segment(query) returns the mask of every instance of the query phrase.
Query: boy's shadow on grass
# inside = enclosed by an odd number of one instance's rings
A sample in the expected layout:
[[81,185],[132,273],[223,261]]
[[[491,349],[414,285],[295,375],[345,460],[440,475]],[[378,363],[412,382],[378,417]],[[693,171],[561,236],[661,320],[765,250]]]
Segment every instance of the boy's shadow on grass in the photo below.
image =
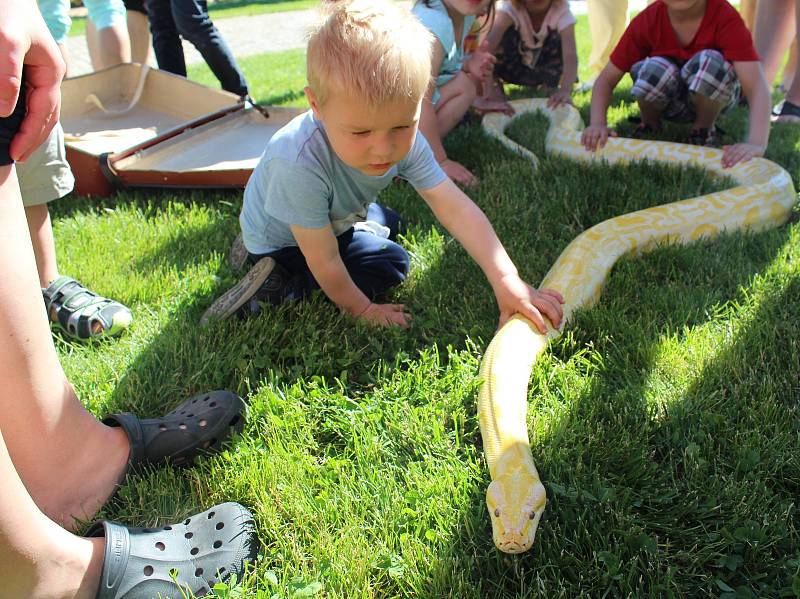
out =
[[[697,374],[684,393],[678,394],[656,375],[671,366],[660,357],[671,336],[682,341],[714,311],[747,303],[749,281],[777,256],[789,237],[787,228],[753,237],[739,234],[689,251],[707,259],[673,266],[685,286],[699,290],[689,301],[658,294],[659,281],[642,281],[650,290],[636,295],[636,304],[621,318],[619,307],[633,299],[623,280],[644,270],[645,277],[663,272],[681,248],[669,248],[644,259],[643,266],[626,261],[617,269],[625,271],[615,284],[615,274],[597,309],[581,313],[570,329],[575,337],[557,342],[551,351],[561,360],[569,362],[572,351],[593,344],[598,357],[589,390],[577,393],[538,387],[529,403],[529,420],[536,422],[537,410],[550,415],[553,422],[533,443],[534,459],[547,489],[549,502],[532,551],[520,556],[507,556],[494,549],[484,497],[489,478],[477,483],[470,510],[462,516],[463,524],[430,570],[431,596],[441,596],[452,589],[455,595],[508,597],[537,596],[574,596],[576,588],[590,596],[653,596],[673,592],[683,596],[716,593],[715,576],[722,576],[730,586],[748,585],[748,572],[759,572],[770,586],[752,589],[758,594],[774,594],[791,588],[791,537],[786,520],[799,487],[791,470],[799,450],[795,427],[780,416],[781,410],[797,411],[800,320],[800,279],[794,278],[776,294],[768,293],[748,321]],[[713,265],[715,253],[757,245],[756,257],[735,272],[721,272]],[[715,566],[731,555],[741,557],[746,567],[735,573],[728,570],[715,574]],[[687,563],[678,580],[669,571],[693,552],[696,563]],[[536,369],[534,382],[560,381]],[[566,580],[561,589],[552,587],[553,571]],[[636,345],[635,355],[626,355],[617,349]],[[765,329],[762,323],[779,323],[775,329]],[[744,396],[746,402],[729,401]]]

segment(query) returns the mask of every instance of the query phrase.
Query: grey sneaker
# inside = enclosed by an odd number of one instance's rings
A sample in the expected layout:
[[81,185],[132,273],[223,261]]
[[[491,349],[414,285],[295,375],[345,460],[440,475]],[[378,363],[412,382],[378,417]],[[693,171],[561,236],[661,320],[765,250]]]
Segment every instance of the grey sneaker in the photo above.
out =
[[260,302],[266,302],[277,306],[285,299],[289,277],[287,272],[270,257],[264,257],[255,264],[237,284],[217,299],[206,311],[200,319],[200,325],[205,327],[213,320],[220,320],[235,315],[243,317],[260,314],[261,310]]
[[230,249],[228,258],[230,266],[236,271],[239,271],[243,269],[248,258],[249,253],[244,244],[241,233],[239,233],[233,242]]

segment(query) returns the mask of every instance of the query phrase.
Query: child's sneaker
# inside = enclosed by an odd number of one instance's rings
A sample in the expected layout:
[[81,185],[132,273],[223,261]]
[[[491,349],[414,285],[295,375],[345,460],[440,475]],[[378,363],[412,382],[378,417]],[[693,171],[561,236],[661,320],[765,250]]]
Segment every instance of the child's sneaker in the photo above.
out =
[[261,308],[258,302],[265,302],[275,305],[282,303],[286,296],[286,289],[289,278],[287,271],[270,257],[264,257],[256,263],[244,277],[232,288],[216,300],[206,311],[200,319],[200,326],[206,326],[213,320],[220,320],[235,315],[244,317],[260,314]]
[[713,127],[711,128],[707,128],[693,129],[690,133],[688,139],[688,143],[694,145],[710,147],[720,147],[721,143],[721,136],[719,130]]
[[98,339],[115,336],[128,328],[132,320],[131,311],[121,303],[104,297],[91,291],[74,279],[66,276],[60,276],[46,288],[42,289],[46,312],[52,324],[71,337],[82,340]]
[[244,244],[241,233],[239,233],[233,242],[229,252],[229,264],[235,271],[239,271],[243,269],[248,259],[249,253]]

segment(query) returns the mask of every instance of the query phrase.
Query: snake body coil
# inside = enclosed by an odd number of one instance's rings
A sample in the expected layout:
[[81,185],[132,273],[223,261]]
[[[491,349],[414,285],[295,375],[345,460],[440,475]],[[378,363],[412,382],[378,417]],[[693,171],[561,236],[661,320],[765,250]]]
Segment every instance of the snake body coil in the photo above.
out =
[[[551,120],[546,141],[546,150],[578,160],[623,163],[646,160],[682,165],[695,165],[719,175],[731,177],[739,183],[737,187],[695,198],[634,212],[607,220],[585,231],[567,246],[540,285],[557,290],[565,297],[563,327],[568,323],[576,309],[593,305],[598,300],[609,271],[620,257],[643,253],[663,243],[687,244],[700,238],[740,229],[761,230],[783,225],[790,215],[796,196],[790,176],[784,169],[766,159],[754,159],[723,171],[720,150],[676,143],[612,138],[605,147],[592,155],[580,143],[580,132],[584,126],[578,111],[572,106],[563,106],[553,111],[547,108],[545,99],[512,101],[517,116],[529,112],[542,111]],[[541,335],[527,319],[517,314],[499,330],[486,350],[480,371],[482,382],[478,402],[478,413],[485,454],[492,481],[486,495],[495,545],[506,553],[521,553],[531,548],[546,501],[546,494],[533,461],[527,431],[527,387],[533,364],[550,339],[558,336],[560,331],[549,327],[547,335]],[[512,117],[491,113],[483,119],[484,130],[506,146],[530,159],[535,168],[539,162],[534,154],[506,137],[503,131]]]

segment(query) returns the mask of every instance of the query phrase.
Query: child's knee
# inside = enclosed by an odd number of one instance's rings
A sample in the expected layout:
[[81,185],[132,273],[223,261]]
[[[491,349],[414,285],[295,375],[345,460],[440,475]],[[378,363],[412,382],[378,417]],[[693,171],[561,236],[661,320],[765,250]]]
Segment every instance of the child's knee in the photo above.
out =
[[386,276],[387,281],[391,281],[392,286],[402,283],[408,274],[410,266],[410,259],[408,253],[399,244],[392,242],[387,242],[381,253],[381,264]]
[[733,66],[730,62],[726,61],[723,55],[715,50],[703,50],[694,55],[684,66],[681,70],[681,76],[690,92],[697,95],[704,96],[713,100],[726,103],[735,92],[737,80]]
[[453,84],[458,95],[463,97],[471,102],[473,100],[477,97],[477,87],[475,81],[463,71],[460,71],[452,81]]
[[677,93],[680,74],[678,67],[668,59],[661,57],[650,57],[632,66],[631,75],[634,83],[631,92],[636,99],[662,106],[666,105]]

